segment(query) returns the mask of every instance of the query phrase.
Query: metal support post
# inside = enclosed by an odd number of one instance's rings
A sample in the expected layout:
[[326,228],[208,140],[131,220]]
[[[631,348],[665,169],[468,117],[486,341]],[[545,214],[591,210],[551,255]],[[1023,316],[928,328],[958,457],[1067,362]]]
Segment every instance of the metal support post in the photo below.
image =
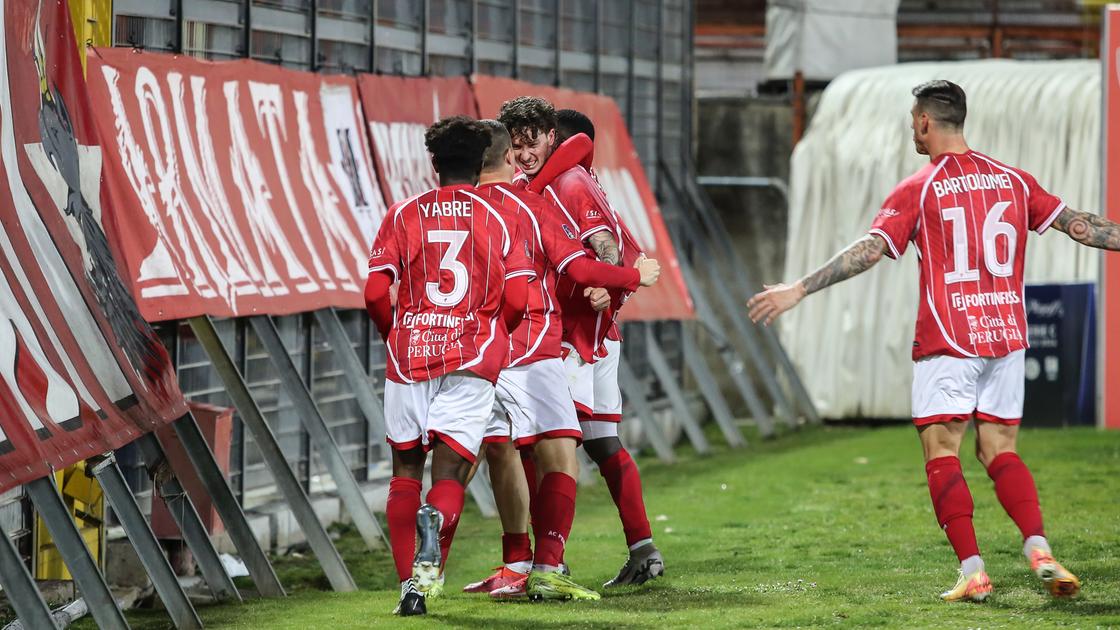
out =
[[[711,239],[723,252],[725,256],[719,257],[723,261],[724,277],[728,282],[726,286],[738,286],[741,298],[745,300],[751,297],[753,289],[759,286],[753,280],[749,269],[727,235],[727,231],[714,210],[714,206],[696,181],[689,181],[686,186],[688,193],[692,196],[702,223],[706,227]],[[773,328],[764,326],[761,329],[761,336],[773,355],[777,358],[781,369],[786,375],[794,394],[793,399],[812,424],[819,424],[821,420],[815,406],[799,374],[779,340]],[[778,190],[788,202],[788,192],[783,181]],[[695,169],[690,159],[686,161],[690,169]]]
[[718,346],[718,353],[725,363],[728,373],[756,422],[762,435],[768,437],[774,434],[773,420],[750,380],[746,377],[744,364],[728,340],[724,337],[703,290],[688,263],[683,258],[678,261],[680,270],[687,286],[694,288],[691,293],[698,317]]
[[[207,584],[215,598],[219,600],[230,599],[239,602],[243,600],[232,580],[226,572],[203,524],[193,504],[175,475],[153,477],[158,484],[158,491],[180,531],[184,541],[194,557]],[[134,440],[150,473],[157,470],[167,462],[166,456],[156,436],[151,433],[146,433]]]
[[[264,347],[312,442],[322,458],[336,486],[336,491],[351,517],[355,526],[369,549],[388,547],[388,540],[372,513],[355,478],[332,435],[308,388],[296,368],[271,318],[266,315],[248,317],[254,331]],[[348,340],[343,348],[350,348]]]
[[[371,435],[379,436],[385,434],[386,428],[383,402],[377,394],[361,359],[355,351],[336,311],[330,308],[315,311],[316,320],[339,361],[345,377],[353,392],[359,408],[371,426]],[[376,441],[380,444],[385,444],[380,440]]]
[[275,573],[271,564],[252,531],[243,511],[204,438],[193,416],[188,413],[171,424],[205,490],[210,497],[233,543],[245,564],[258,593],[265,597],[284,597],[286,594]]
[[619,357],[618,378],[620,387],[627,397],[627,401],[631,406],[642,425],[644,433],[660,460],[666,463],[672,463],[676,460],[672,448],[653,414],[652,410],[647,401],[644,388],[633,372],[625,358]]
[[24,627],[39,629],[56,628],[51,612],[16,548],[0,522],[0,577],[0,584],[8,600]]
[[53,474],[28,483],[24,486],[47,528],[74,581],[85,600],[96,625],[102,630],[127,630],[129,627],[109,588],[90,553],[57,489]]
[[106,499],[120,521],[128,539],[150,578],[160,599],[177,629],[201,629],[202,623],[163,553],[161,548],[115,461],[111,452],[92,465],[92,471],[102,487]]
[[187,320],[220,377],[244,424],[251,432],[261,454],[279,490],[284,497],[333,589],[337,591],[346,592],[357,590],[356,584],[314,510],[259,408],[250,393],[248,387],[219,338],[209,316],[200,316]]
[[682,326],[682,347],[685,363],[696,379],[699,388],[729,446],[736,448],[747,446],[747,442],[736,425],[732,414],[723,396],[707,363],[696,346],[696,342],[691,332]]
[[689,409],[682,390],[667,359],[662,351],[659,343],[654,333],[652,323],[648,321],[645,325],[645,345],[650,365],[654,373],[657,377],[671,404],[675,414],[681,422],[684,431],[696,451],[701,454],[706,454],[710,452],[711,448],[699,424]]

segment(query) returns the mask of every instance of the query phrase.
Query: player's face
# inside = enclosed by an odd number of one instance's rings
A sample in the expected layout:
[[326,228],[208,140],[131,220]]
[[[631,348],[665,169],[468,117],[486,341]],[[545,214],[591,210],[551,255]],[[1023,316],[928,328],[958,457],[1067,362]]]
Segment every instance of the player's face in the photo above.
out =
[[530,177],[538,173],[552,152],[556,136],[555,128],[547,133],[537,133],[531,137],[526,137],[526,134],[518,134],[512,141],[512,148],[518,167]]
[[911,127],[913,132],[913,140],[916,152],[921,155],[929,155],[928,148],[925,138],[928,136],[929,126],[929,120],[928,115],[919,111],[916,105],[911,109],[912,121]]

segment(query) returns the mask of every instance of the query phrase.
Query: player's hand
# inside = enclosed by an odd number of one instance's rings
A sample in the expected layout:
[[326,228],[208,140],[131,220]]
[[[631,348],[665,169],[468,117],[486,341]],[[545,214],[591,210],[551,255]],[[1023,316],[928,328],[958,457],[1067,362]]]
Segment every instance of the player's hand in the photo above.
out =
[[747,303],[751,320],[755,323],[761,322],[765,325],[769,325],[781,314],[797,305],[805,296],[805,290],[802,284],[799,282],[792,285],[783,284],[771,285],[764,285],[764,291],[753,296]]
[[590,299],[592,308],[597,312],[603,311],[611,304],[611,298],[609,293],[605,288],[597,287],[588,287],[583,292],[584,296]]
[[399,283],[395,283],[391,285],[390,284],[389,293],[391,307],[395,309],[398,303],[398,299]]
[[637,259],[634,266],[639,270],[640,276],[640,285],[648,287],[656,283],[659,278],[661,268],[659,262],[655,259],[646,258],[644,254]]

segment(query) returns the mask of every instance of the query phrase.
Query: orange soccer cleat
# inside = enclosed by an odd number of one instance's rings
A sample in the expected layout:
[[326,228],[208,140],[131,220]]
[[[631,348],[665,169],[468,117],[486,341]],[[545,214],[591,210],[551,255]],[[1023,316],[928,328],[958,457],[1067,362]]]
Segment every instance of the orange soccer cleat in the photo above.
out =
[[1042,580],[1052,596],[1056,598],[1071,598],[1077,595],[1080,589],[1080,580],[1055,560],[1050,551],[1039,547],[1033,547],[1029,553],[1031,568],[1038,578]]
[[947,602],[967,601],[982,602],[986,600],[993,590],[987,573],[982,570],[968,575],[961,572],[957,582],[952,589],[941,594],[941,599]]
[[463,588],[463,591],[469,593],[490,593],[519,581],[523,581],[527,577],[527,573],[521,573],[508,568],[506,565],[497,568],[495,573],[481,581],[469,584]]

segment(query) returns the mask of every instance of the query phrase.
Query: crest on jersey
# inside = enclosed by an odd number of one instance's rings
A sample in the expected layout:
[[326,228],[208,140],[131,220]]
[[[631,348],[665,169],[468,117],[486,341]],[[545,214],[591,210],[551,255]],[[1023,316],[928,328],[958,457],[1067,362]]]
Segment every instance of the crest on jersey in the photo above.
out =
[[894,208],[884,208],[879,212],[879,216],[883,218],[890,218],[894,217],[899,216],[900,212]]
[[560,224],[564,232],[569,239],[573,240],[577,239],[572,229],[566,224]]

